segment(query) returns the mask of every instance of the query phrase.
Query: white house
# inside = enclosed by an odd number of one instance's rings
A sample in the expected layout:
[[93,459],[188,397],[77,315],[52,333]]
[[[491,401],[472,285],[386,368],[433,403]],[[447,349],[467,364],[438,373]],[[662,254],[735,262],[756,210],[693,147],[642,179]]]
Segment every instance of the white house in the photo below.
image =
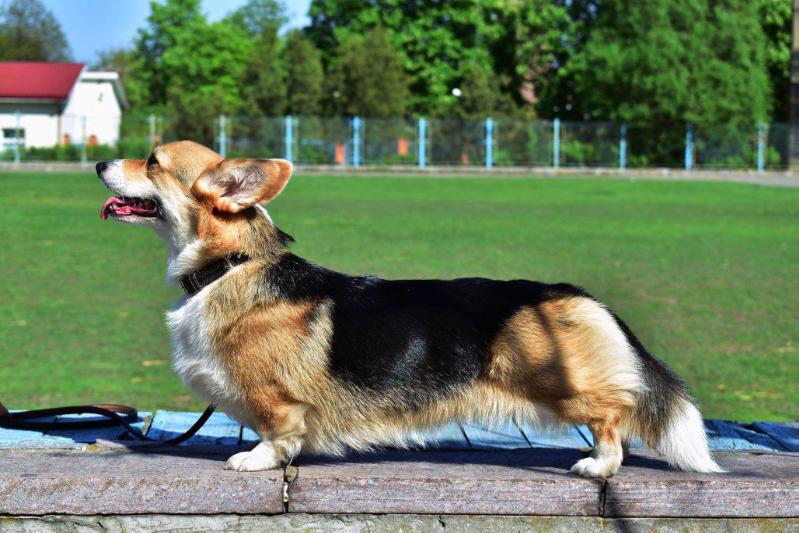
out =
[[83,64],[65,63],[0,62],[0,128],[2,132],[2,149],[13,149],[15,143],[28,147],[49,147],[59,144],[115,144],[119,137],[122,112],[128,105],[119,76],[116,72],[89,72]]

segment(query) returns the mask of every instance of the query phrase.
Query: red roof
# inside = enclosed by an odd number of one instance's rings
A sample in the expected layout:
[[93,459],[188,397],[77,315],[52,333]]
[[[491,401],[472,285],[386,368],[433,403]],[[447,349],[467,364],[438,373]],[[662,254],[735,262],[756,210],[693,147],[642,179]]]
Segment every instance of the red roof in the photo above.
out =
[[83,64],[71,63],[14,62],[13,62],[0,62],[0,98],[7,98],[65,100],[69,95],[83,68]]

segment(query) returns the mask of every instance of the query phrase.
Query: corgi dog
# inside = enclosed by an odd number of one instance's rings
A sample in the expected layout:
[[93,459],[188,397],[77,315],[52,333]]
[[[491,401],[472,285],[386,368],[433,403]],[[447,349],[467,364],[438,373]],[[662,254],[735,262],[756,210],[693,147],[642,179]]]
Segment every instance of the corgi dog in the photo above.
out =
[[420,430],[452,421],[501,420],[510,417],[538,424],[586,424],[594,437],[594,450],[570,469],[579,476],[606,478],[618,472],[631,438],[638,436],[676,468],[701,472],[721,472],[709,452],[702,418],[683,382],[648,352],[621,319],[582,289],[566,283],[552,284],[524,280],[500,281],[478,278],[447,280],[386,280],[371,276],[351,276],[324,268],[289,252],[291,237],[276,227],[263,205],[281,194],[292,173],[292,163],[279,159],[226,159],[198,143],[182,141],[156,147],[147,160],[117,160],[97,163],[97,175],[113,195],[102,208],[101,217],[152,228],[168,245],[168,279],[182,284],[187,293],[166,315],[174,346],[173,369],[193,391],[257,433],[261,441],[251,450],[230,456],[224,468],[240,471],[257,471],[281,466],[302,451],[334,454],[415,443]]

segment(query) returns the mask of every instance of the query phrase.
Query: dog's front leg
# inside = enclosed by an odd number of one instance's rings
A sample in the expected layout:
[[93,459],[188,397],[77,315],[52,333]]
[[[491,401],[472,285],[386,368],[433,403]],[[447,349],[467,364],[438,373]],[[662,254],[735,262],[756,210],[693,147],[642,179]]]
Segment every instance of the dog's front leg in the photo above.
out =
[[306,431],[305,416],[308,407],[301,404],[281,405],[278,409],[273,409],[269,416],[261,416],[255,429],[262,441],[250,451],[238,453],[230,457],[225,464],[225,469],[240,471],[258,471],[276,468],[287,463],[300,452]]

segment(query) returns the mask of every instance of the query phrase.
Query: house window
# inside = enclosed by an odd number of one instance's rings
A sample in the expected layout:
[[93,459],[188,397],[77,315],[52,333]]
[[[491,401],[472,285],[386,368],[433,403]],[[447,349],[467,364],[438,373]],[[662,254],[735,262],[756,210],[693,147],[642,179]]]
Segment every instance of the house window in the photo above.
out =
[[18,144],[20,148],[25,147],[25,132],[24,128],[2,128],[3,137],[2,141],[4,150],[13,150],[16,145]]

